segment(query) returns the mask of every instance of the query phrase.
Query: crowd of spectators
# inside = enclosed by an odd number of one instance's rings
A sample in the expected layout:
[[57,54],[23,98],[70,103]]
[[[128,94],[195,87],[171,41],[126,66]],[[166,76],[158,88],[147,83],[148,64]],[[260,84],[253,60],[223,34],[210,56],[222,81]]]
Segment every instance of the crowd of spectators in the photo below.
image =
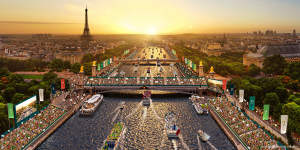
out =
[[65,110],[69,110],[75,106],[76,105],[80,103],[84,100],[85,96],[86,96],[85,93],[82,94],[78,92],[74,91],[71,92],[67,95],[66,96],[62,101],[63,102],[59,104],[59,107],[65,109]]
[[245,115],[242,111],[232,103],[225,98],[227,97],[218,97],[216,98],[212,98],[210,102],[217,112],[233,130],[244,142],[251,150],[266,149],[274,149],[274,146],[278,148],[276,140],[272,139],[270,135],[251,120],[247,117]]
[[186,77],[196,77],[197,76],[196,73],[191,70],[181,63],[176,63],[175,65],[181,73],[182,74]]
[[85,85],[93,86],[106,85],[207,85],[207,83],[205,79],[203,78],[196,78],[178,77],[97,77],[93,78],[89,78],[86,82]]
[[46,129],[47,128],[61,116],[62,116],[65,111],[64,110],[59,108],[52,105],[48,105],[48,107],[43,110],[39,113],[34,116],[27,121],[20,124],[20,126],[14,129],[7,134],[0,138],[0,149],[14,150],[14,149],[18,150],[23,148],[37,136],[41,133],[45,131]]

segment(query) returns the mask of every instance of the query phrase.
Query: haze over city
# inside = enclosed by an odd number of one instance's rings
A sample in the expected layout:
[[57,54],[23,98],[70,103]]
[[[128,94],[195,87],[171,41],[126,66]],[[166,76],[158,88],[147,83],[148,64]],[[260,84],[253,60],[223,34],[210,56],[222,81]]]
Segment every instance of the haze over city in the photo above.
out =
[[24,1],[14,0],[0,0],[0,33],[4,34],[33,33],[72,34],[81,34],[84,19],[84,15],[83,11],[87,4],[89,11],[89,24],[93,34],[169,34],[192,33],[240,33],[251,32],[255,30],[262,30],[271,29],[280,32],[291,32],[292,29],[300,30],[300,8],[300,1],[296,0],[184,0],[153,0],[149,1],[133,0],[108,0],[110,1],[102,0],[45,0],[41,1],[35,0],[28,0]]
[[145,149],[158,150],[275,150],[300,149],[300,20],[300,0],[0,0],[0,150],[79,150],[83,149],[94,150],[141,150]]

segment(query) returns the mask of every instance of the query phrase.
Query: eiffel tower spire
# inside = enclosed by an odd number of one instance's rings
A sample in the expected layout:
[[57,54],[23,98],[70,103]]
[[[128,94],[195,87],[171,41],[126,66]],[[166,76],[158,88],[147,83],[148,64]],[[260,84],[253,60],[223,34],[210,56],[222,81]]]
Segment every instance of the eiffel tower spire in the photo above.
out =
[[86,4],[85,15],[85,25],[84,29],[83,34],[81,37],[82,40],[87,40],[87,41],[91,40],[90,30],[88,24],[88,9]]

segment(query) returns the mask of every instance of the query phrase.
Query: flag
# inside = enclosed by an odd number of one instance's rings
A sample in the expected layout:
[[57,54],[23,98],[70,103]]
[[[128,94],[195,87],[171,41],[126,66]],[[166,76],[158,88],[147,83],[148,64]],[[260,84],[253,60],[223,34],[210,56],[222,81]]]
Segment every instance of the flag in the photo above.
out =
[[264,104],[263,118],[263,120],[268,120],[269,118],[269,112],[270,106],[271,105],[267,104],[265,106]]
[[177,137],[178,136],[180,132],[180,130],[179,128],[176,132]]
[[226,91],[227,81],[228,80],[222,80],[223,84],[222,85],[223,90]]
[[63,79],[61,79],[61,90],[64,90],[65,88],[65,80]]
[[288,120],[288,115],[281,115],[281,134],[285,134],[287,130]]
[[104,67],[103,62],[101,62],[100,65],[100,69],[103,69]]
[[197,65],[193,63],[193,69],[196,73],[196,69],[197,67],[195,66]]
[[187,58],[184,58],[185,65],[186,63],[187,65],[188,60],[187,62]]
[[113,59],[111,57],[110,59],[110,63],[113,63]]
[[249,110],[254,110],[255,108],[255,96],[250,96]]
[[39,89],[39,101],[42,101],[40,102],[44,101],[44,89]]
[[110,65],[110,59],[107,59],[107,64]]
[[8,111],[8,118],[14,118],[14,107],[13,103],[7,103]]
[[183,55],[182,58],[182,62],[185,62],[185,59]]
[[56,94],[55,88],[55,84],[51,84],[51,90],[52,94]]
[[241,89],[239,91],[239,102],[243,102],[244,98],[244,91],[245,90]]
[[192,67],[192,63],[194,63],[190,60],[189,65],[191,69]]
[[98,71],[100,71],[100,63],[98,63],[97,68]]

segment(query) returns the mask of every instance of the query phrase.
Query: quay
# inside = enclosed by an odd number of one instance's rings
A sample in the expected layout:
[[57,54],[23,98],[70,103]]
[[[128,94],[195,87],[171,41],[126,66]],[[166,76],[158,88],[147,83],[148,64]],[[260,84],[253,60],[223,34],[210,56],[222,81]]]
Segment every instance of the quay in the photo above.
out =
[[46,131],[45,131],[41,134],[34,140],[30,143],[24,149],[30,150],[34,150],[35,149],[42,143],[53,133],[66,121],[75,114],[85,100],[91,97],[91,95],[86,96],[81,102],[77,104],[65,114],[62,116],[51,125],[48,127]]
[[238,150],[247,150],[246,147],[247,147],[241,140],[238,136],[234,134],[230,127],[226,124],[225,125],[225,121],[222,120],[222,119],[217,113],[214,109],[212,105],[211,107],[211,104],[209,104],[210,108],[209,111],[211,115],[229,139]]

